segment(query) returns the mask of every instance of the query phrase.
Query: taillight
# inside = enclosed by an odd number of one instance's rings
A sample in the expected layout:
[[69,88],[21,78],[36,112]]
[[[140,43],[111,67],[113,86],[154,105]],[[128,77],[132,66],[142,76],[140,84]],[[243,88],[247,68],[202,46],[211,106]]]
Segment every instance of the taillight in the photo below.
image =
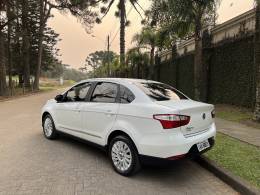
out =
[[215,118],[215,111],[214,109],[211,113],[212,118]]
[[190,116],[179,115],[173,114],[156,114],[158,115],[153,115],[153,118],[159,121],[164,129],[170,129],[179,127],[187,125],[190,121]]

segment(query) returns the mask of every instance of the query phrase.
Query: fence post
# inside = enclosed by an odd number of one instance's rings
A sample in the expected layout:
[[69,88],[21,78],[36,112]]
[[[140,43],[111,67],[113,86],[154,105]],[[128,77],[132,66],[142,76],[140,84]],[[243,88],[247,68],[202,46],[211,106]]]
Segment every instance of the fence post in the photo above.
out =
[[179,89],[178,88],[178,84],[179,74],[178,63],[174,63],[176,62],[175,59],[176,59],[178,55],[177,51],[177,47],[175,43],[172,47],[172,55],[171,60],[172,64],[174,67],[175,71],[175,75],[172,76],[175,77],[174,80],[175,88]]
[[210,30],[205,30],[204,32],[203,30],[202,41],[202,62],[203,68],[202,73],[203,81],[201,84],[201,90],[200,88],[201,94],[201,100],[207,102],[211,99],[210,98],[211,76],[210,65],[212,53],[212,36],[209,31]]
[[156,67],[157,71],[154,71],[154,79],[158,81],[160,81],[160,74],[161,60],[158,54],[156,54],[155,59],[155,64],[157,68]]

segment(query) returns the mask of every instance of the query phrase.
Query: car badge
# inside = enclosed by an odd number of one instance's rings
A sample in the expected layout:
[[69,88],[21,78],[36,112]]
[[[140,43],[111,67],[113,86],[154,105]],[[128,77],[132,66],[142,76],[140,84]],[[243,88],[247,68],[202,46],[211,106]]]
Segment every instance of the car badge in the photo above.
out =
[[207,119],[206,118],[206,114],[204,112],[202,116],[203,120]]

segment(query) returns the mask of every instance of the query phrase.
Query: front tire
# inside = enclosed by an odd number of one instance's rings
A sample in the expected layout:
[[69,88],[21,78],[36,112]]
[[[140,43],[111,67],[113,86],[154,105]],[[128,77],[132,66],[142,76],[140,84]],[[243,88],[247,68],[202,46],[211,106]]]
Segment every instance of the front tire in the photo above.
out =
[[138,153],[133,142],[127,137],[125,136],[118,136],[114,138],[113,138],[109,145],[109,156],[113,167],[116,172],[124,176],[129,176],[134,174],[138,172],[141,168]]
[[44,136],[48,139],[52,140],[57,138],[58,135],[55,127],[54,122],[51,116],[51,114],[50,116],[49,114],[45,116],[43,120],[43,130]]

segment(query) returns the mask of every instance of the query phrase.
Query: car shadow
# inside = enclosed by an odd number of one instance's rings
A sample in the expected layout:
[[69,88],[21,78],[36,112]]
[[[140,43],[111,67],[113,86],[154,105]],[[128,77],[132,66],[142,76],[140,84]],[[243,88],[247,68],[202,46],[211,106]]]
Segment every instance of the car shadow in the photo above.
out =
[[[198,165],[190,159],[180,159],[182,160],[171,161],[170,163],[154,165],[148,164],[143,164],[142,169],[139,173],[127,179],[143,182],[141,181],[153,181],[162,182],[162,178],[165,185],[173,184],[176,185],[183,185],[183,183],[187,183],[188,181],[200,176],[197,171],[193,171],[194,168],[198,170],[199,165]],[[94,146],[90,143],[83,140],[65,135],[60,135],[58,140],[59,142],[75,149],[80,152],[87,153],[88,155],[97,157],[104,163],[108,165],[112,168],[109,161],[106,151],[99,148],[94,145]],[[188,177],[187,174],[192,174],[189,172],[193,172],[192,177]],[[121,177],[120,175],[117,176]]]

